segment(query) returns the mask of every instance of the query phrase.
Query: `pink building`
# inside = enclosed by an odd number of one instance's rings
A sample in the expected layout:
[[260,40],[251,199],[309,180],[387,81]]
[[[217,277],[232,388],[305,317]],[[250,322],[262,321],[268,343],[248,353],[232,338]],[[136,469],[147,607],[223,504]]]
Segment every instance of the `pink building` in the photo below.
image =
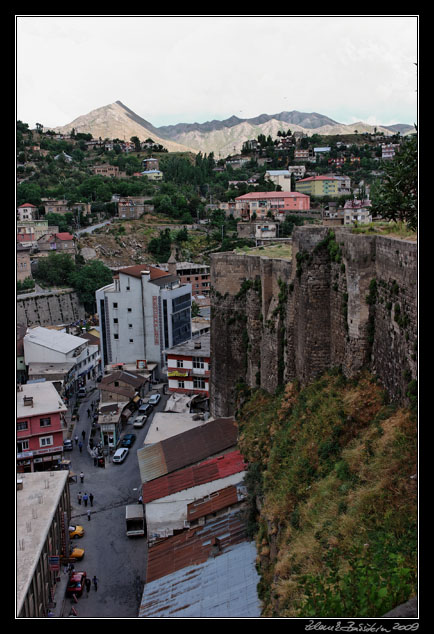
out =
[[310,208],[310,196],[297,192],[286,192],[282,191],[278,192],[253,192],[240,196],[235,199],[235,216],[244,220],[249,220],[254,212],[259,219],[265,218],[270,210],[278,220],[283,220],[288,213],[308,211]]
[[52,470],[62,458],[64,430],[66,431],[66,425],[64,415],[67,409],[53,383],[49,381],[24,384],[17,389],[16,412],[17,472],[28,472]]

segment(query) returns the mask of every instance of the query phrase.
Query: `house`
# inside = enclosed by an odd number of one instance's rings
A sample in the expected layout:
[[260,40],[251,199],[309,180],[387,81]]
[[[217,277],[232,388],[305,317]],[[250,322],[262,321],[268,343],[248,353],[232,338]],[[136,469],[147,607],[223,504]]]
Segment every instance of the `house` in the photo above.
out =
[[28,278],[32,278],[30,252],[32,246],[28,243],[17,243],[16,248],[16,281],[23,281]]
[[141,197],[125,196],[127,197],[119,197],[118,204],[118,217],[122,219],[138,219],[142,216],[145,211],[145,201],[151,198]]
[[38,209],[35,205],[28,203],[24,203],[17,208],[17,219],[20,221],[33,220],[37,220],[37,215]]
[[17,242],[24,243],[31,243],[35,244],[39,238],[50,231],[53,232],[58,232],[58,226],[49,226],[48,221],[44,219],[40,219],[38,220],[33,220],[17,221],[16,225],[17,231]]
[[264,219],[270,211],[277,220],[283,221],[287,213],[307,211],[310,209],[310,196],[300,192],[252,192],[235,198],[236,206],[236,211],[235,216],[244,220],[249,220],[254,213],[258,219]]
[[352,226],[358,224],[368,224],[372,222],[371,205],[371,200],[347,200],[344,205],[344,226]]
[[397,151],[399,151],[399,144],[381,144],[382,157],[381,155],[382,160],[389,160],[393,159]]
[[149,180],[153,180],[160,181],[163,179],[163,173],[159,170],[151,169],[149,169],[139,173],[142,176],[146,176]]
[[210,334],[205,334],[173,347],[165,351],[167,367],[168,385],[169,392],[190,393],[194,393],[209,396],[209,381],[211,361],[210,360]]
[[164,350],[184,342],[191,338],[191,284],[182,284],[179,277],[159,268],[142,264],[119,269],[112,283],[96,291],[96,298],[101,336],[101,350],[103,366],[113,363],[136,363],[139,359],[148,363],[155,363],[160,370],[164,365]]
[[253,239],[257,241],[261,241],[265,239],[276,238],[278,233],[278,223],[274,222],[260,221],[251,221],[249,222],[245,222],[237,223],[237,233],[238,237],[243,238]]
[[302,178],[305,176],[306,170],[306,166],[304,165],[292,165],[287,167],[291,174],[293,174],[296,179]]
[[331,151],[331,147],[315,147],[313,149],[315,160],[317,161],[322,158]]
[[131,412],[128,399],[123,401],[105,403],[101,401],[98,410],[98,424],[100,432],[100,440],[103,447],[115,448],[118,444],[120,439],[123,427]]
[[50,471],[55,467],[62,458],[64,432],[67,426],[63,415],[68,411],[53,383],[48,381],[22,385],[18,387],[16,402],[16,412],[17,472]]
[[269,170],[265,172],[265,178],[271,182],[276,186],[280,186],[282,191],[291,192],[291,172],[288,170]]
[[53,252],[60,253],[64,253],[71,256],[74,261],[75,259],[75,246],[74,237],[68,232],[48,233],[39,238],[36,243],[39,253],[39,257],[48,255]]
[[108,176],[106,177],[116,178],[125,177],[127,172],[121,172],[118,166],[112,165],[105,163],[106,164],[96,165],[90,168],[95,175]]
[[340,181],[334,176],[326,175],[318,175],[298,180],[296,183],[296,191],[311,196],[335,196],[340,195],[339,186]]
[[66,393],[67,397],[90,379],[95,379],[100,373],[100,354],[98,345],[92,345],[85,339],[54,329],[36,326],[28,329],[24,339],[24,354],[26,366],[30,366],[35,363],[50,364],[63,364],[65,372],[69,373],[69,363],[73,362],[73,378]]
[[143,166],[146,171],[153,170],[159,171],[159,162],[158,158],[150,157],[148,158],[143,159]]
[[225,162],[225,167],[231,166],[234,169],[239,169],[243,167],[244,165],[250,161],[250,158],[241,156],[242,155],[239,155],[228,158]]
[[70,554],[64,550],[69,542],[68,529],[71,511],[71,504],[67,470],[44,472],[20,473],[17,479],[15,501],[15,522],[16,540],[15,563],[16,615],[18,619],[29,618],[38,618],[43,619],[49,617],[55,592],[59,585],[58,580],[61,573],[61,557]]
[[58,200],[48,199],[42,199],[42,202],[44,202],[44,206],[45,214],[53,213],[63,215],[67,213],[75,213],[79,215],[85,216],[90,215],[91,211],[91,203],[85,202],[77,202],[70,205],[67,200],[62,199]]
[[123,401],[137,401],[144,396],[145,391],[145,387],[148,383],[148,379],[137,373],[120,369],[105,375],[99,383],[99,388],[101,396],[101,402],[108,403],[112,401],[116,402]]

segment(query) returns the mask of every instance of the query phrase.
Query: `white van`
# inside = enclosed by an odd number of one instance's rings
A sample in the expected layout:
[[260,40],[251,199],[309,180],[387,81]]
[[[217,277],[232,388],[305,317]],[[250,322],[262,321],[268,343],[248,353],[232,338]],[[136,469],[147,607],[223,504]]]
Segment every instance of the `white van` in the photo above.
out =
[[135,420],[134,419],[133,427],[136,428],[142,428],[144,425],[147,419],[147,416],[145,415],[139,415],[141,416],[137,416]]
[[85,397],[87,393],[87,392],[85,387],[80,387],[78,391],[78,397]]
[[124,461],[128,454],[129,450],[128,448],[120,448],[114,453],[113,458],[113,463],[121,463]]

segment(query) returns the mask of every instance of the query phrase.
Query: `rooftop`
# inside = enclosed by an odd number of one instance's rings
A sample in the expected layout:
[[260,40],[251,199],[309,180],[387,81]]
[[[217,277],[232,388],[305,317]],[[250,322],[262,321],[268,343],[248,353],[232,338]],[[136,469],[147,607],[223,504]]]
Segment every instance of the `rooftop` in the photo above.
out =
[[164,351],[168,357],[176,355],[181,355],[205,357],[210,357],[210,334],[208,333],[201,335]]
[[[25,418],[31,416],[37,416],[42,414],[66,412],[67,409],[52,381],[42,381],[44,382],[32,383],[23,385],[17,393],[16,402],[16,414],[17,418]],[[25,404],[25,396],[28,401],[29,404]]]
[[308,197],[308,196],[299,192],[287,192],[281,191],[279,192],[252,192],[236,197],[235,200],[265,199],[284,198],[291,198]]
[[52,329],[36,326],[37,327],[30,328],[24,338],[24,341],[26,341],[40,345],[58,352],[67,353],[87,344],[87,341],[74,335]]

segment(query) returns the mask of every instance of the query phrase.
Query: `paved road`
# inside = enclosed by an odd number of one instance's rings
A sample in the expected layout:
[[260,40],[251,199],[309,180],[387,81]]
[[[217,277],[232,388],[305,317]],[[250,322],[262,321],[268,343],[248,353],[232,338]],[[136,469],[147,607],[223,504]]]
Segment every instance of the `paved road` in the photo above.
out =
[[[152,414],[145,427],[133,430],[132,425],[127,425],[125,431],[135,433],[137,438],[125,462],[121,464],[115,464],[108,458],[105,468],[95,467],[92,458],[84,446],[81,453],[77,445],[69,455],[71,462],[71,471],[79,475],[82,470],[84,477],[83,484],[79,481],[70,485],[72,507],[71,522],[84,526],[85,535],[72,543],[85,548],[85,558],[74,566],[76,570],[84,570],[92,578],[95,574],[99,581],[97,591],[92,587],[89,593],[85,592],[76,605],[69,599],[58,598],[64,605],[58,607],[59,617],[68,617],[71,605],[75,607],[78,618],[137,618],[139,604],[143,591],[146,568],[146,538],[128,538],[125,534],[125,504],[136,503],[140,494],[140,474],[136,455],[137,449],[141,447],[152,419]],[[91,422],[87,415],[87,410],[98,397],[98,390],[94,389],[79,405],[79,419],[73,432],[81,438],[81,431],[86,431],[86,445]],[[77,495],[79,491],[94,494],[93,506],[78,504]],[[167,397],[163,396],[156,410],[162,410]]]

